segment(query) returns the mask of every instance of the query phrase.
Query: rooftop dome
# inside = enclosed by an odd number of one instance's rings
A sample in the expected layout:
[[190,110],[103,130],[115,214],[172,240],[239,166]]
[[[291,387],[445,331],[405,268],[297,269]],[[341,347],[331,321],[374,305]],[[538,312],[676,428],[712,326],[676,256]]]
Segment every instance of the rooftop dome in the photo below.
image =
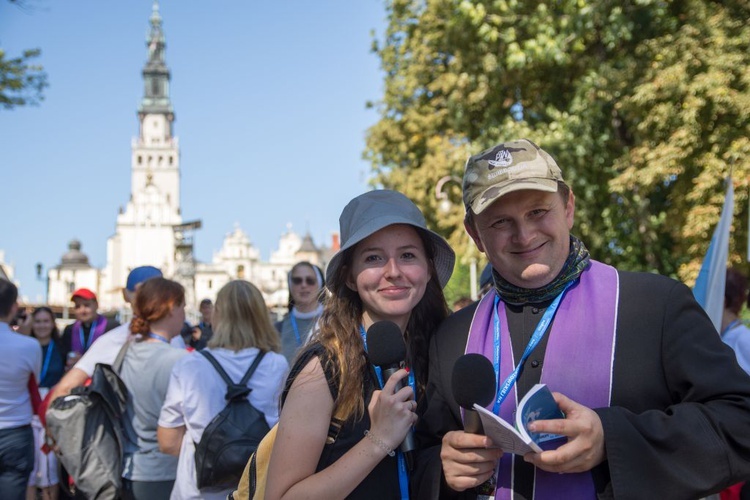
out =
[[68,244],[69,251],[62,256],[60,267],[90,267],[88,256],[81,251],[82,246],[80,240],[74,239]]

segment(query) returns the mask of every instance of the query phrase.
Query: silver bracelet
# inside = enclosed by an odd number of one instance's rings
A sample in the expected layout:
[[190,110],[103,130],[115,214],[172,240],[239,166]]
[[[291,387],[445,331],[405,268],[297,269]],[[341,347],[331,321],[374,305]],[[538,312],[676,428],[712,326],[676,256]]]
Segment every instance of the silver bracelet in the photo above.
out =
[[377,446],[386,451],[387,455],[391,457],[395,456],[394,450],[388,446],[385,442],[380,439],[368,430],[364,430],[364,435],[377,445]]

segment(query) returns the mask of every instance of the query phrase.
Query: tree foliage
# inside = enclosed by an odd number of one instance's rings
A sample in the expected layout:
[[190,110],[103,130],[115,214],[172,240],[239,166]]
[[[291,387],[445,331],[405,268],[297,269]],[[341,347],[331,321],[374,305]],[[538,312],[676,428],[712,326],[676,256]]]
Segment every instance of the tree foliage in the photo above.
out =
[[43,99],[43,89],[48,86],[47,77],[41,65],[32,64],[32,60],[38,57],[41,53],[39,49],[25,50],[20,57],[8,59],[4,50],[0,48],[0,104],[6,109],[12,109],[17,106],[36,105]]
[[[32,105],[38,105],[43,98],[43,89],[48,86],[47,77],[41,65],[32,64],[32,60],[40,56],[40,49],[33,49],[25,50],[20,57],[8,59],[4,50],[0,47],[0,105],[4,108],[10,110],[17,106]],[[16,5],[21,10],[32,11],[33,7],[25,0],[9,0],[9,3]]]
[[736,191],[731,259],[738,264],[746,251],[750,178],[750,19],[749,0],[708,1],[704,0],[558,0],[551,2],[524,0],[388,0],[388,25],[383,40],[373,43],[385,74],[385,92],[376,106],[381,118],[368,132],[366,155],[372,163],[375,184],[404,192],[423,209],[431,225],[447,237],[465,264],[478,254],[464,232],[460,183],[448,181],[442,190],[453,203],[448,212],[442,211],[434,188],[444,176],[461,176],[466,157],[503,141],[527,136],[555,156],[576,195],[576,225],[573,231],[584,240],[595,258],[625,269],[656,271],[691,282],[695,277],[722,209],[725,179],[731,172]]

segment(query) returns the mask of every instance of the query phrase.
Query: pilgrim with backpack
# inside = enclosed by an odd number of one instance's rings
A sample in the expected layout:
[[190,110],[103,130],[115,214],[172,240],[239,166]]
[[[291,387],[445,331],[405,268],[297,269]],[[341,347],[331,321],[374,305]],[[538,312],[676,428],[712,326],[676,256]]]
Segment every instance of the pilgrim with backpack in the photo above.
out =
[[270,320],[261,292],[252,284],[243,280],[235,280],[222,287],[217,296],[212,320],[213,336],[206,349],[184,357],[173,368],[165,401],[159,418],[158,437],[161,451],[179,456],[176,481],[172,493],[172,499],[195,498],[224,500],[236,487],[243,469],[256,446],[278,419],[278,400],[289,365],[280,351],[279,337]]

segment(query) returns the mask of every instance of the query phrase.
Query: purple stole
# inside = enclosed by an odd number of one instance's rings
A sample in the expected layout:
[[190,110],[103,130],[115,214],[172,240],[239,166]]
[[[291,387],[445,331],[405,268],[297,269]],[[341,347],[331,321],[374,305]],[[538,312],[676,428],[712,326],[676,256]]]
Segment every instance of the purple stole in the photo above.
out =
[[97,315],[97,316],[92,324],[91,330],[89,336],[88,346],[83,346],[81,342],[83,334],[83,326],[81,321],[76,321],[73,325],[71,342],[72,350],[78,353],[83,354],[93,342],[103,334],[105,333],[105,329],[107,325],[107,321],[105,317],[101,315]]
[[[618,272],[612,267],[592,260],[590,266],[580,275],[580,281],[568,290],[562,300],[548,333],[549,337],[545,354],[541,382],[547,384],[552,391],[556,391],[589,408],[608,407],[610,403],[619,289]],[[537,468],[535,472],[534,497],[539,499],[558,498],[596,498],[593,481],[590,472],[570,474],[549,473]],[[495,294],[493,290],[480,301],[473,319],[465,352],[482,354],[493,361],[493,305]],[[501,327],[501,359],[498,386],[502,384],[515,368],[505,308],[501,300],[498,313]],[[506,453],[500,460],[495,497],[499,499],[512,499],[513,455]],[[519,399],[514,384],[500,408],[500,416],[507,422],[511,422]],[[494,402],[486,408],[492,409]]]

